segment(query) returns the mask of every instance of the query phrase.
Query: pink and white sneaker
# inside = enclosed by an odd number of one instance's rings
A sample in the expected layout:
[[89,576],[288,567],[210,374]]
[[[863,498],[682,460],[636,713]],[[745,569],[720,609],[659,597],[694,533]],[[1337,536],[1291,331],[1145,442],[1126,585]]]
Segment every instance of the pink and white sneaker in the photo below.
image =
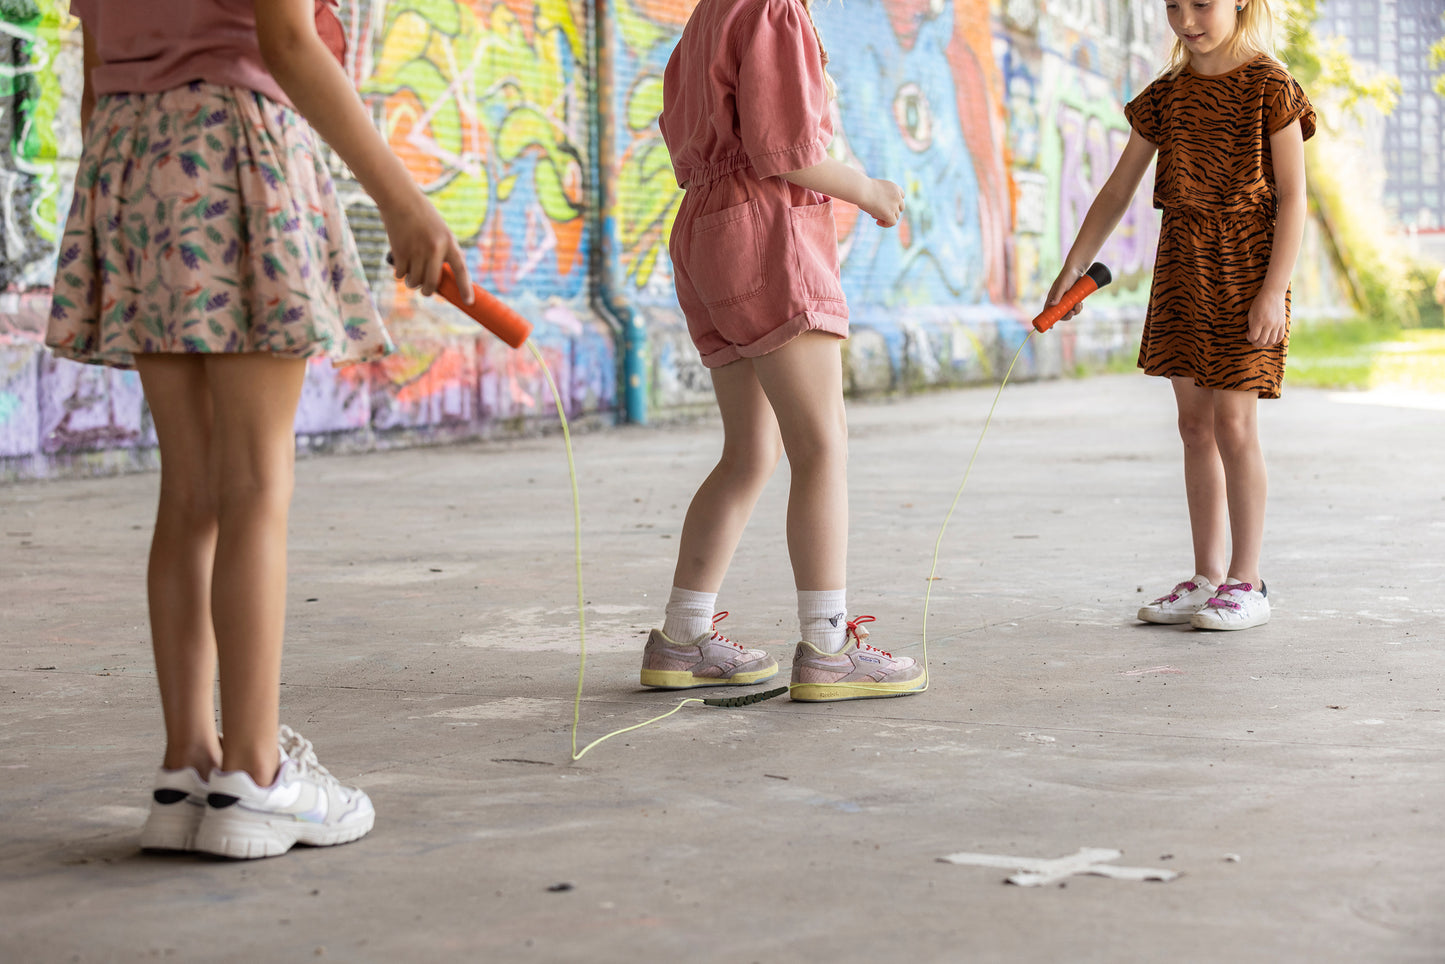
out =
[[1249,582],[1228,583],[1227,579],[1219,587],[1203,608],[1192,616],[1190,622],[1193,628],[1209,630],[1243,630],[1269,622],[1271,608],[1267,596],[1267,589],[1262,582],[1257,590]]
[[711,630],[686,643],[675,642],[658,629],[653,629],[645,646],[641,676],[641,685],[669,689],[725,685],[750,685],[764,681],[776,675],[779,667],[775,659],[762,650],[745,648],[717,632],[716,625],[728,616],[727,611],[714,614]]
[[863,641],[869,634],[862,624],[875,621],[874,617],[865,615],[847,622],[849,641],[839,653],[825,653],[809,642],[800,640],[795,651],[790,690],[791,699],[798,701],[833,701],[904,696],[927,689],[927,675],[924,667],[911,657],[896,657]]
[[1202,575],[1196,575],[1191,579],[1178,583],[1171,592],[1154,600],[1138,610],[1137,617],[1141,621],[1158,624],[1189,624],[1194,614],[1204,608],[1215,592],[1216,586]]

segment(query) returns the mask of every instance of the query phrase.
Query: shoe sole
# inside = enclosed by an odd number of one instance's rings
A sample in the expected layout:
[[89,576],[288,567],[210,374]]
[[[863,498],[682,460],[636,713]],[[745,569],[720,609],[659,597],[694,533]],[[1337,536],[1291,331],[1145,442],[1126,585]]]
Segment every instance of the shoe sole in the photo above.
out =
[[827,702],[908,696],[923,691],[927,685],[926,675],[918,679],[895,684],[879,683],[791,684],[790,697],[793,701],[808,702]]
[[1269,623],[1269,617],[1266,616],[1262,619],[1244,622],[1230,623],[1217,623],[1198,621],[1191,621],[1191,627],[1197,630],[1214,631],[1235,631],[1248,629]]
[[195,841],[201,817],[183,810],[173,811],[169,808],[191,804],[170,804],[167,809],[151,811],[141,832],[140,845],[144,851],[189,852],[195,850]]
[[735,685],[739,686],[756,684],[772,679],[780,671],[776,663],[769,669],[736,673],[726,678],[696,676],[689,671],[669,671],[642,669],[640,678],[642,685],[662,689],[682,689],[714,686]]
[[1177,625],[1190,623],[1194,615],[1193,612],[1185,613],[1169,614],[1149,611],[1142,608],[1137,614],[1137,619],[1144,622],[1161,625]]
[[219,826],[215,817],[204,823],[196,836],[194,850],[232,859],[255,859],[282,855],[297,845],[318,847],[338,845],[355,841],[366,835],[374,827],[374,812],[355,823],[328,828],[289,821],[276,823],[260,820],[231,820]]

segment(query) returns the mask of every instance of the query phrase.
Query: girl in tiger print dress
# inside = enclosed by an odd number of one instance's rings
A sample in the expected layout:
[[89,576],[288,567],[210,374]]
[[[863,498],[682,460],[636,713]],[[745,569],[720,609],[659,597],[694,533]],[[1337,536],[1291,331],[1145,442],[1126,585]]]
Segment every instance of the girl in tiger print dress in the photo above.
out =
[[1170,378],[1178,410],[1196,574],[1138,611],[1141,621],[1226,630],[1245,629],[1268,621],[1271,607],[1259,571],[1267,481],[1257,425],[1257,398],[1279,398],[1289,327],[1289,280],[1300,246],[1306,212],[1303,142],[1314,133],[1315,114],[1304,92],[1272,54],[1274,21],[1267,0],[1167,0],[1165,9],[1176,38],[1166,70],[1125,108],[1132,134],[1108,180],[1094,202],[1047,298],[1051,306],[1081,276],[1127,208],[1157,150],[1153,205],[1164,213],[1139,361],[1144,372]]

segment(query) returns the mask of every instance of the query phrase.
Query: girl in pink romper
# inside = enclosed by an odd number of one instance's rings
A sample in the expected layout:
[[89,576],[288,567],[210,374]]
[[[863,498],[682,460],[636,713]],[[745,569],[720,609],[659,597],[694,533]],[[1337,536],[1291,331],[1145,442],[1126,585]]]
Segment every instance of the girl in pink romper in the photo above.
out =
[[[308,357],[325,357],[339,364],[375,359],[391,350],[307,117],[379,203],[400,276],[429,295],[445,261],[464,279],[465,263],[450,231],[376,132],[341,66],[317,30],[339,40],[338,25],[324,0],[72,0],[85,36],[84,149],[61,249],[47,342],[61,357],[137,370],[157,434],[161,459],[160,497],[148,569],[151,630],[167,741],[141,843],[144,848],[203,851],[239,858],[279,855],[294,844],[329,845],[356,839],[371,830],[375,813],[364,791],[342,785],[319,764],[309,742],[277,720],[286,592],[286,530],[293,478],[295,418]],[[218,667],[225,742],[218,735],[212,691]]]
[[711,373],[724,427],[723,456],[693,498],[684,523],[673,587],[662,628],[653,630],[644,650],[642,684],[667,688],[756,683],[775,675],[778,663],[764,652],[739,646],[715,631],[715,599],[745,524],[780,455],[786,451],[792,474],[786,533],[798,596],[800,632],[792,669],[792,699],[818,701],[904,695],[924,688],[924,667],[861,642],[868,617],[846,620],[845,581],[848,517],[841,342],[847,335],[847,309],[839,279],[832,197],[857,205],[887,228],[902,214],[904,194],[894,182],[870,178],[828,156],[830,84],[818,35],[804,0],[700,0],[665,71],[661,128],[684,197],[669,240],[677,293],[694,342]]

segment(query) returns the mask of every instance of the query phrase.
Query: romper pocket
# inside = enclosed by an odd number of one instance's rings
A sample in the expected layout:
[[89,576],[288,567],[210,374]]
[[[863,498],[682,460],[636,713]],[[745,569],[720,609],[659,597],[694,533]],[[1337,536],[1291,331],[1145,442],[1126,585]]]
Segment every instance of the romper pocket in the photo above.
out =
[[688,268],[690,279],[702,303],[709,308],[731,305],[755,296],[765,288],[767,279],[763,254],[761,219],[757,199],[752,199],[697,218],[692,224]]
[[832,201],[828,200],[822,203],[789,208],[794,252],[794,267],[799,284],[805,296],[814,300],[845,301],[839,278],[838,248]]

